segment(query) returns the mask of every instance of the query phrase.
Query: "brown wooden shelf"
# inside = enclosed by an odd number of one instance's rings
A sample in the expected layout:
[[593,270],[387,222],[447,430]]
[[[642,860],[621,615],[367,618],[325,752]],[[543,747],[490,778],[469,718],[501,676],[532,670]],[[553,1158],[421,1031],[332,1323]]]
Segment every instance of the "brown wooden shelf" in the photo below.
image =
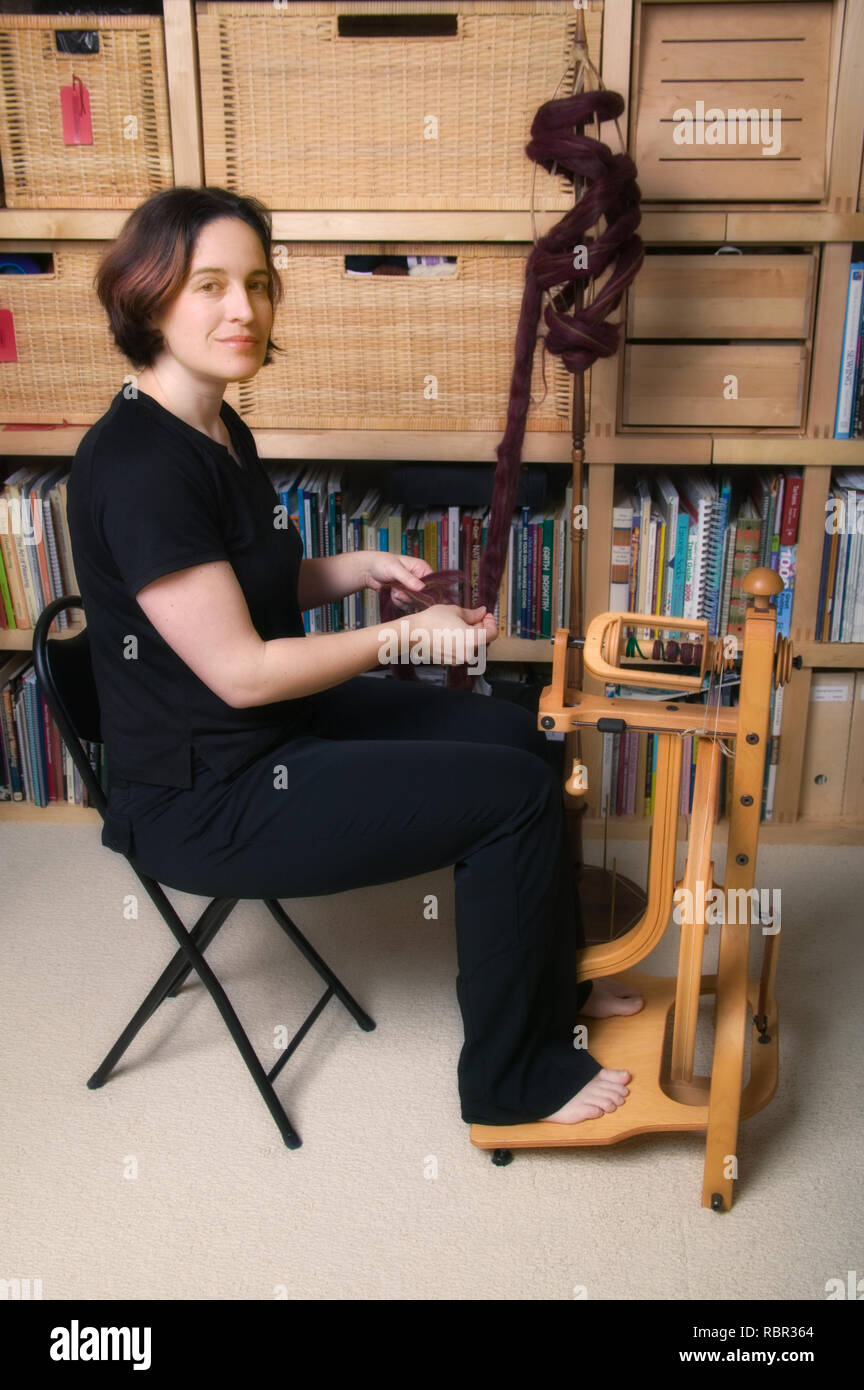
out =
[[52,803],[43,808],[27,801],[0,801],[0,822],[34,822],[42,824],[99,824],[102,818],[94,807],[85,807],[71,803]]
[[[585,444],[588,463],[675,467],[734,466],[809,466],[864,468],[864,440],[821,439],[788,434],[772,435],[764,431],[724,436],[707,431],[699,433],[636,432],[627,434],[589,434]],[[451,432],[394,430],[320,431],[257,428],[252,430],[261,459],[299,459],[388,463],[402,461],[437,462],[444,458],[454,462],[494,466],[501,432]],[[0,424],[0,457],[32,457],[36,463],[43,457],[73,456],[90,425],[9,429]],[[534,465],[560,465],[572,462],[571,434],[526,431],[521,461]]]
[[[802,208],[800,204],[724,207],[643,203],[639,233],[645,244],[771,244],[849,242],[864,240],[864,212]],[[273,241],[367,241],[379,243],[445,241],[527,243],[534,241],[530,211],[461,210],[393,211],[359,210],[271,210]],[[27,242],[27,250],[50,250],[58,240],[110,241],[116,238],[129,215],[129,209],[38,209],[0,208],[0,243]],[[547,209],[535,208],[534,224],[538,236],[544,235],[566,214],[567,208]],[[6,244],[4,250],[26,249]],[[44,248],[34,245],[44,240]]]
[[838,670],[850,670],[864,667],[864,643],[848,643],[793,640],[793,650],[795,655],[801,655],[803,667],[815,669],[828,668]]
[[[365,431],[268,429],[252,428],[260,458],[342,461],[385,462],[410,460],[495,465],[502,431],[453,432],[396,430],[371,430]],[[81,424],[50,428],[10,429],[0,424],[0,456],[32,456],[37,460],[45,456],[73,456],[91,425]],[[534,464],[570,464],[572,457],[572,441],[570,433],[529,432],[525,433],[522,462]]]

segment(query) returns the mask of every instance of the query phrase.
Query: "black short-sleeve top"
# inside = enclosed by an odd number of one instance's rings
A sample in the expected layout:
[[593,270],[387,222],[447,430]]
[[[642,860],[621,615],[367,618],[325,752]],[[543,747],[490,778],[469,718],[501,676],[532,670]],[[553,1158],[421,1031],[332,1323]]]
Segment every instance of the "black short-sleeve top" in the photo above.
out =
[[86,617],[109,775],[168,787],[191,788],[193,749],[223,781],[302,727],[307,698],[243,708],[230,707],[205,684],[159,635],[136,600],[137,593],[157,577],[210,561],[229,560],[243,592],[255,628],[262,640],[306,636],[297,593],[303,543],[261,463],[251,430],[225,400],[219,409],[241,467],[225,447],[172,413],[144,391],[127,396],[121,388],[105,414],[87,431],[74,456],[67,491],[67,515],[76,574]]

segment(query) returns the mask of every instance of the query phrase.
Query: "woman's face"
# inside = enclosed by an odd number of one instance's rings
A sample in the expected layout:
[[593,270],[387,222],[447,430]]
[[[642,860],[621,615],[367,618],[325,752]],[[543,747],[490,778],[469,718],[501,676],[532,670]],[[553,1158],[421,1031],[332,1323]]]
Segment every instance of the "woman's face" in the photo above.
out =
[[[191,373],[215,378],[222,382],[252,378],[262,365],[273,320],[273,310],[268,292],[270,274],[262,244],[252,227],[240,218],[224,217],[207,223],[198,234],[186,282],[163,316],[152,319],[164,337],[167,351]],[[230,341],[251,338],[253,342]]]

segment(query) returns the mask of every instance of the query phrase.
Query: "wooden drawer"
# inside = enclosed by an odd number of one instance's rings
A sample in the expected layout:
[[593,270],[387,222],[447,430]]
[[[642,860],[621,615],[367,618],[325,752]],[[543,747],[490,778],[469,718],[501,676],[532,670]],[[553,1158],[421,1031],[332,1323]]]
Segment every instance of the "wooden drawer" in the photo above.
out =
[[[622,424],[633,426],[688,426],[702,429],[716,427],[801,427],[808,352],[804,344],[732,342],[721,344],[629,344],[625,349],[625,377]],[[729,377],[736,377],[737,398],[726,399],[724,393],[733,389]]]
[[[826,130],[829,86],[832,9],[831,0],[768,0],[764,3],[652,4],[642,5],[636,92],[635,156],[643,199],[751,201],[819,200],[827,193]],[[740,118],[744,112],[757,112],[758,120]],[[779,125],[774,123],[773,112],[779,112]]]
[[816,274],[816,254],[807,252],[785,255],[647,255],[629,294],[627,338],[662,339],[707,339],[752,338],[805,339],[809,336]]

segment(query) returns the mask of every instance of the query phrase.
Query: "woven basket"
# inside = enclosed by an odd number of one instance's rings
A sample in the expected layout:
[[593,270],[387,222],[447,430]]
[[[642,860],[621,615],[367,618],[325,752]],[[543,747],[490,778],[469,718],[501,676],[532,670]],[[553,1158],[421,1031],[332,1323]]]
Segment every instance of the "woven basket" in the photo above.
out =
[[[529,245],[453,244],[292,243],[274,247],[274,259],[286,293],[276,315],[271,337],[285,351],[248,381],[230,384],[225,396],[251,427],[368,430],[372,429],[504,431]],[[570,428],[573,378],[555,355],[545,354],[545,388],[539,341],[535,352],[527,430],[566,431]],[[442,277],[346,274],[345,254],[380,254],[457,256],[455,274]]]
[[[173,172],[162,19],[155,16],[18,16],[0,15],[0,145],[6,206],[17,208],[133,208],[156,191],[173,185]],[[61,108],[61,90],[74,84],[86,87],[92,128],[92,144],[65,143]],[[99,52],[71,55],[56,51],[56,30],[99,30]]]
[[[229,384],[225,396],[252,428],[461,430],[504,431],[515,340],[523,289],[527,245],[446,244],[290,243],[273,249],[286,295],[276,315],[272,337],[285,350],[251,379]],[[0,363],[0,423],[93,424],[134,369],[116,346],[92,284],[105,243],[67,242],[55,246],[53,274],[0,276],[0,308],[12,310],[18,361]],[[556,432],[570,429],[573,378],[556,356],[545,354],[545,386],[541,342],[535,352],[527,430]],[[381,254],[456,255],[456,273],[445,278],[347,275],[343,256],[373,250]]]
[[54,272],[46,275],[0,274],[0,308],[12,310],[18,361],[0,363],[0,423],[77,424],[90,425],[102,415],[133,369],[114,343],[107,318],[92,285],[105,243],[57,243],[53,251]]
[[[535,209],[565,210],[573,205],[572,185],[558,174],[551,175],[524,154],[534,116],[545,100],[572,95],[577,10],[562,0],[313,0],[308,3],[231,3],[204,0],[196,5],[206,183],[257,195],[269,206],[284,209],[529,209],[533,177]],[[458,32],[451,37],[341,37],[339,19],[383,14],[390,16],[458,15]],[[602,8],[592,0],[592,9],[583,12],[590,57],[599,68]]]

